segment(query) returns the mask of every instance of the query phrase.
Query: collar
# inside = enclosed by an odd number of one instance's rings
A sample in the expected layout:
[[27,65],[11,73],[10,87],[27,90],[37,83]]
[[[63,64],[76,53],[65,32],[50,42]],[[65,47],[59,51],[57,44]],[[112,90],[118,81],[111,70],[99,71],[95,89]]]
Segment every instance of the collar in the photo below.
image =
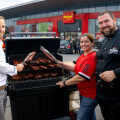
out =
[[4,41],[6,40],[2,38],[1,40]]

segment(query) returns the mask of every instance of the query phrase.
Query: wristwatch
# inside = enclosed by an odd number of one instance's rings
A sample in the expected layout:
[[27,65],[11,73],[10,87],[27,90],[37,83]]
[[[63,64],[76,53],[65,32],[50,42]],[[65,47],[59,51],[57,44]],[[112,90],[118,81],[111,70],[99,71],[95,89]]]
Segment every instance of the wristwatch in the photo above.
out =
[[66,87],[67,86],[65,82],[67,81],[63,81],[63,85]]

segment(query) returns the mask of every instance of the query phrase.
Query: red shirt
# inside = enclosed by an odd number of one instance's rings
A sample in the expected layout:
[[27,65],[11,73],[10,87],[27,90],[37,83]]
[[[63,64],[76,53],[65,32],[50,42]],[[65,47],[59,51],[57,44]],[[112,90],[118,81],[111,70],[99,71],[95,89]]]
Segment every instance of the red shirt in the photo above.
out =
[[96,73],[95,75],[96,68],[96,64],[97,60],[96,56],[96,52],[92,52],[84,56],[84,54],[83,54],[77,59],[76,64],[74,69],[76,74],[76,75],[80,75],[82,77],[86,79],[86,80],[77,84],[80,94],[81,95],[85,97],[88,97],[94,99],[96,96]]

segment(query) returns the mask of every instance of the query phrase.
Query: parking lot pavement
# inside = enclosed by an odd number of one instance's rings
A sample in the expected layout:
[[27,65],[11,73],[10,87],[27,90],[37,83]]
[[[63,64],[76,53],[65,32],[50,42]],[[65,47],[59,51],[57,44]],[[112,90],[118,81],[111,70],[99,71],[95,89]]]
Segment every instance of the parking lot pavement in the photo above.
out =
[[10,104],[9,97],[7,97],[7,101],[8,99],[7,103],[5,115],[5,120],[12,120],[11,113],[11,108]]

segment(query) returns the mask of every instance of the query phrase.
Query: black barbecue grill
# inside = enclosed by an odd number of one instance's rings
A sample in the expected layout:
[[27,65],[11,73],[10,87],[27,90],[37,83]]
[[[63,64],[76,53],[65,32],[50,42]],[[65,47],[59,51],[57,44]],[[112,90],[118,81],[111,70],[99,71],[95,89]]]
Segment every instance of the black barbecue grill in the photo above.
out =
[[[55,67],[50,67],[45,63],[38,63],[40,64],[32,63],[27,63],[27,64],[22,72],[18,73],[19,76],[19,74],[23,74],[27,75],[31,73],[35,75],[36,73],[41,74],[48,74],[52,72],[53,73],[57,72],[57,76],[53,76],[49,75],[47,76],[43,76],[40,78],[35,78],[35,76],[22,78],[15,80],[11,78],[13,77],[8,76],[8,94],[10,98],[12,117],[13,120],[50,120],[66,116],[69,114],[69,92],[67,88],[64,88],[60,89],[59,86],[56,86],[56,82],[61,81],[68,79],[68,74],[64,74],[59,66]],[[30,37],[23,38],[11,37],[6,39],[6,59],[8,63],[13,64],[14,64],[13,60],[22,61],[23,61],[27,54],[33,51],[36,51],[36,54],[33,59],[34,60],[38,59],[39,57],[43,59],[47,59],[44,54],[40,51],[40,46],[43,46],[49,50],[57,59],[62,61],[62,56],[58,55],[57,52],[58,47],[59,49],[60,43],[60,39],[58,38],[33,38],[35,37],[28,38]],[[29,67],[29,65],[41,65],[41,64],[47,67],[47,69],[44,69],[34,70]]]

